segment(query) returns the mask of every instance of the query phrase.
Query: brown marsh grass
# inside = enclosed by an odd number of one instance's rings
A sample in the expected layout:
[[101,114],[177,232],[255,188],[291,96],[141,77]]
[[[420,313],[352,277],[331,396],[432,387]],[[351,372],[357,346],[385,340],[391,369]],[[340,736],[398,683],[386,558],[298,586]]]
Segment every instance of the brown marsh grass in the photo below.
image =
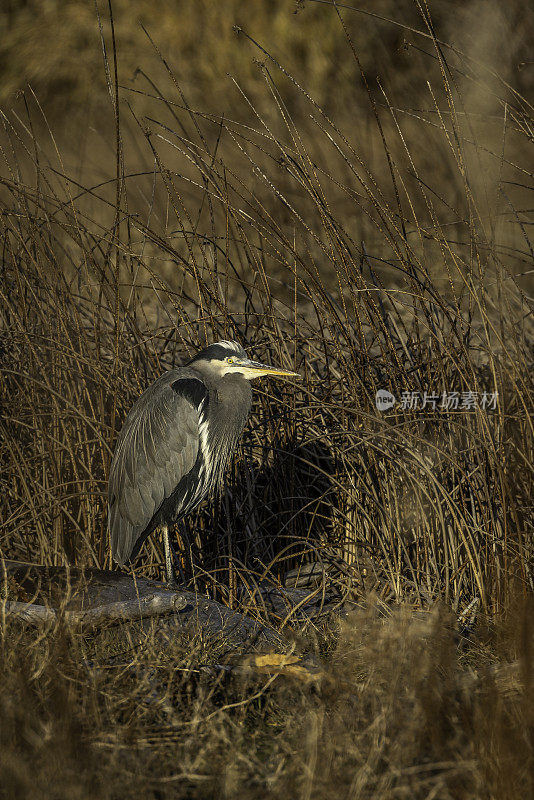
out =
[[[79,659],[79,640],[60,628],[33,642],[4,628],[3,763],[16,796],[44,796],[50,775],[61,776],[56,796],[127,796],[142,784],[145,797],[262,796],[331,797],[518,797],[532,789],[531,625],[525,621],[505,654],[497,634],[532,593],[532,241],[532,105],[511,78],[486,61],[488,52],[502,53],[502,18],[492,4],[479,26],[489,44],[481,52],[459,45],[443,40],[454,20],[438,5],[439,27],[425,4],[406,22],[419,67],[409,74],[414,98],[399,78],[386,82],[368,74],[349,11],[327,7],[320,13],[343,50],[343,69],[358,77],[351,105],[348,80],[337,103],[307,87],[306,72],[294,73],[241,24],[234,34],[254,62],[255,82],[234,74],[232,116],[206,98],[192,105],[158,38],[143,45],[160,64],[157,80],[144,71],[134,86],[122,79],[121,3],[113,42],[102,10],[104,63],[115,126],[101,137],[82,126],[66,145],[32,90],[2,116],[2,253],[0,283],[2,324],[1,556],[46,564],[111,567],[106,525],[106,480],[115,437],[133,400],[158,375],[213,339],[236,338],[256,356],[300,371],[298,386],[269,382],[257,387],[251,419],[223,495],[191,516],[198,586],[221,601],[234,606],[238,584],[275,581],[313,561],[321,561],[328,586],[355,603],[372,590],[387,619],[367,611],[344,625],[327,649],[328,675],[318,695],[280,687],[258,694],[247,687],[194,683],[194,661],[177,646],[175,665],[186,663],[182,700],[165,700],[181,734],[160,716],[161,692],[145,710],[146,672],[101,670]],[[524,666],[508,692],[479,663],[482,645],[467,646],[473,663],[464,664],[449,619],[417,615],[441,602],[456,616],[476,600],[488,625],[488,652]],[[377,389],[393,392],[498,394],[495,410],[376,409]],[[134,568],[144,575],[161,575],[162,549],[153,537]],[[28,781],[28,764],[34,764],[37,780]]]
[[450,800],[529,797],[532,792],[532,664],[525,635],[533,607],[516,608],[516,616],[486,630],[477,629],[483,643],[460,645],[454,631],[454,618],[443,610],[416,614],[403,606],[387,612],[372,602],[345,619],[337,633],[337,646],[324,660],[324,677],[310,685],[272,675],[232,677],[206,667],[211,658],[196,640],[173,641],[163,651],[152,635],[124,646],[123,652],[104,664],[92,658],[92,641],[61,624],[38,637],[7,625],[0,652],[3,679],[0,695],[0,796],[15,800],[74,798],[262,798],[439,798]]

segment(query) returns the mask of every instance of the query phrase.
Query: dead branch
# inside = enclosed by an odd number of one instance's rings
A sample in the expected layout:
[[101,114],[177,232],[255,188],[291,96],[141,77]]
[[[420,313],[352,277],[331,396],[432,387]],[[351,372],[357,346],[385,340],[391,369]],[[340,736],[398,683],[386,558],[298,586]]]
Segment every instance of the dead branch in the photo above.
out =
[[64,618],[66,623],[96,626],[107,622],[118,621],[131,621],[139,619],[154,617],[176,612],[186,607],[188,601],[182,594],[165,590],[159,590],[152,594],[132,599],[98,606],[82,611],[58,611],[47,606],[10,601],[5,601],[5,610],[6,616],[17,616],[26,622],[37,623],[54,623],[58,617]]
[[164,640],[174,638],[178,632],[200,630],[208,637],[222,637],[229,646],[234,647],[244,644],[254,647],[281,647],[282,640],[275,630],[264,623],[228,608],[204,596],[191,591],[173,590],[155,581],[120,572],[91,569],[84,570],[45,566],[5,560],[0,562],[1,596],[5,598],[0,608],[0,616],[4,606],[6,616],[34,625],[50,624],[60,617],[69,623],[93,626],[158,618],[158,636]]

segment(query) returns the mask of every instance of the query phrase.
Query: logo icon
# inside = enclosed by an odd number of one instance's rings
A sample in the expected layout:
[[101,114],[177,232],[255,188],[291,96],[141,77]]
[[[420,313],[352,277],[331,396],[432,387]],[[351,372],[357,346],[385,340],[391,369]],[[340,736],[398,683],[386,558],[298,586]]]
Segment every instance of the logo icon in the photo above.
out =
[[376,393],[376,399],[375,397],[376,406],[379,411],[385,411],[391,408],[396,404],[396,400],[393,394],[388,391],[384,389],[379,389]]

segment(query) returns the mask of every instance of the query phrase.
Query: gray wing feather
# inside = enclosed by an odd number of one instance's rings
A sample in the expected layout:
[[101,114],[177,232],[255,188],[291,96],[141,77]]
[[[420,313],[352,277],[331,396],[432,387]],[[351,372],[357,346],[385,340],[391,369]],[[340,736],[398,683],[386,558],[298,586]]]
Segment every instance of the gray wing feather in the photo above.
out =
[[129,412],[119,436],[111,467],[109,481],[109,526],[114,560],[121,565],[128,560],[138,540],[165,498],[169,497],[183,476],[193,468],[197,458],[199,446],[199,411],[190,401],[173,390],[171,384],[182,375],[176,369],[160,378],[140,397]]

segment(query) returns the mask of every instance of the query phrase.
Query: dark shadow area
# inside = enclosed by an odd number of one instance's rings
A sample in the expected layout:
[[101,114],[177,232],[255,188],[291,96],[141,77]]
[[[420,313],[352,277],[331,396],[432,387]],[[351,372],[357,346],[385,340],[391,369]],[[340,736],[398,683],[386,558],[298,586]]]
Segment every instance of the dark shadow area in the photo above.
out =
[[317,561],[327,543],[331,547],[334,536],[335,482],[331,479],[335,472],[335,463],[330,449],[321,441],[307,441],[295,434],[288,439],[284,434],[270,438],[266,431],[263,463],[259,465],[250,452],[248,436],[244,444],[244,458],[236,461],[219,501],[211,502],[197,518],[200,525],[195,525],[195,514],[183,523],[187,533],[186,538],[191,549],[191,558],[185,559],[194,563],[194,575],[191,582],[199,589],[234,602],[236,598],[254,592],[255,586],[285,586],[285,576]]

